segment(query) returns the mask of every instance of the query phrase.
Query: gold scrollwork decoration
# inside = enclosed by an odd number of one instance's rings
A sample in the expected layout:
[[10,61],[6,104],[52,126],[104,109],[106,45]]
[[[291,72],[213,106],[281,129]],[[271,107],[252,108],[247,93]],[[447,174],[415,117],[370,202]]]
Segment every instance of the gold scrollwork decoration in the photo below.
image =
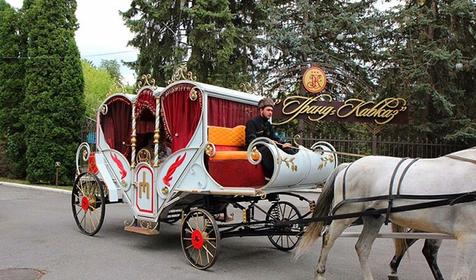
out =
[[205,149],[205,154],[210,157],[211,157],[215,156],[216,152],[216,149],[213,143],[208,143]]
[[256,95],[260,95],[258,90],[258,86],[257,84],[253,84],[250,82],[245,82],[240,84],[240,89],[244,92],[245,92]]
[[198,98],[198,93],[197,89],[193,88],[190,92],[189,97],[191,101],[196,101]]
[[103,104],[100,109],[100,111],[102,115],[106,115],[108,112],[108,106],[107,104]]
[[298,139],[299,140],[301,139],[301,135],[299,134],[297,134],[293,136],[293,142],[296,147],[299,147]]
[[168,84],[181,80],[189,80],[196,81],[197,79],[197,77],[190,71],[188,71],[187,66],[186,64],[180,64],[175,70],[170,80],[167,81]]
[[138,87],[140,88],[144,86],[149,86],[154,87],[156,86],[156,82],[155,79],[153,79],[151,74],[143,74],[138,82]]
[[329,154],[326,156],[321,158],[321,162],[318,167],[318,170],[320,170],[325,167],[328,163],[331,163],[335,161],[335,158],[333,154]]
[[169,188],[166,186],[165,186],[161,189],[161,193],[164,195],[168,195],[169,191]]
[[139,219],[139,223],[140,227],[150,230],[153,230],[157,228],[158,224],[157,222],[148,221],[140,220]]
[[290,157],[288,158],[283,158],[282,160],[286,165],[289,169],[291,169],[292,172],[297,172],[298,166],[294,163],[295,157]]
[[140,150],[137,155],[137,162],[150,162],[151,156],[151,155],[150,151],[144,148]]

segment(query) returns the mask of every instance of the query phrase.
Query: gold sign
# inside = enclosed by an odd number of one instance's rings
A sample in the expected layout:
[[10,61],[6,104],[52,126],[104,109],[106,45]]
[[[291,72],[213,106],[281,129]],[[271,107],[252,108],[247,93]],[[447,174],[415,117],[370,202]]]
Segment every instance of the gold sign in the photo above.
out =
[[333,101],[330,95],[312,96],[311,97],[299,96],[290,96],[281,102],[276,104],[273,116],[273,124],[278,125],[282,125],[290,122],[296,119],[303,119],[311,122],[326,121],[366,122],[373,122],[377,124],[400,123],[404,123],[408,122],[407,109],[407,101],[402,98],[387,98],[380,101],[367,101],[359,99],[348,99],[343,102]]
[[321,68],[314,66],[305,71],[305,72],[302,79],[304,88],[309,92],[312,93],[318,93],[324,90],[326,86],[327,82],[327,79],[325,73]]
[[147,181],[146,178],[146,174],[144,171],[143,175],[143,179],[142,182],[139,183],[139,199],[141,199],[143,193],[147,193],[146,194],[147,199],[150,199],[150,185]]

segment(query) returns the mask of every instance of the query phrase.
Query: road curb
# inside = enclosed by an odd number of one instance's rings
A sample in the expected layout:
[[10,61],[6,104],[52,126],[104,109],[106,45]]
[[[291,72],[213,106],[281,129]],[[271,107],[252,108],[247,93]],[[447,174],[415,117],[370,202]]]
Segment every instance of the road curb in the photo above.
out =
[[31,185],[21,184],[17,183],[0,181],[0,186],[4,185],[22,188],[39,190],[55,192],[67,194],[70,194],[71,192],[71,191],[60,189],[53,188],[40,186]]

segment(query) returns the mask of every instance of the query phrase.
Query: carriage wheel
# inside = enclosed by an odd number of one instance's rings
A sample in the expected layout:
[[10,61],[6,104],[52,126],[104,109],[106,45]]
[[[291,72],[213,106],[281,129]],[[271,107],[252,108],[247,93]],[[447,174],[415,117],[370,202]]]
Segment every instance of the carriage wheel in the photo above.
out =
[[71,199],[73,215],[77,225],[83,233],[91,236],[95,235],[101,228],[105,214],[105,198],[103,185],[94,174],[86,172],[79,175],[74,182]]
[[[292,249],[296,246],[299,239],[304,228],[303,225],[295,224],[287,226],[277,228],[278,230],[297,234],[295,235],[268,235],[268,238],[273,245],[278,249],[283,251],[287,251]],[[292,204],[286,201],[280,201],[273,204],[269,209],[266,216],[266,221],[269,222],[286,221],[298,219],[302,219],[302,216],[297,208]]]
[[215,263],[219,250],[220,233],[216,221],[210,213],[202,209],[195,209],[188,213],[182,223],[181,234],[181,239],[182,249],[187,259],[193,267],[204,270],[210,267]]

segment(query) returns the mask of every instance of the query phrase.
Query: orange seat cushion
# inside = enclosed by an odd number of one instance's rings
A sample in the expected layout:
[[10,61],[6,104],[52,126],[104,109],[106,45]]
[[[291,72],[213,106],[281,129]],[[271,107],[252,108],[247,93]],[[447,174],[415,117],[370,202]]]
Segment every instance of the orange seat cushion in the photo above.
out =
[[[214,156],[209,159],[211,160],[247,160],[247,152],[245,151],[217,151],[215,155]],[[252,152],[252,156],[253,160],[258,160],[260,157],[260,153],[258,152]]]
[[233,128],[222,127],[214,126],[208,126],[208,142],[213,143],[216,147],[217,145],[224,146],[245,147],[245,125],[240,125]]

